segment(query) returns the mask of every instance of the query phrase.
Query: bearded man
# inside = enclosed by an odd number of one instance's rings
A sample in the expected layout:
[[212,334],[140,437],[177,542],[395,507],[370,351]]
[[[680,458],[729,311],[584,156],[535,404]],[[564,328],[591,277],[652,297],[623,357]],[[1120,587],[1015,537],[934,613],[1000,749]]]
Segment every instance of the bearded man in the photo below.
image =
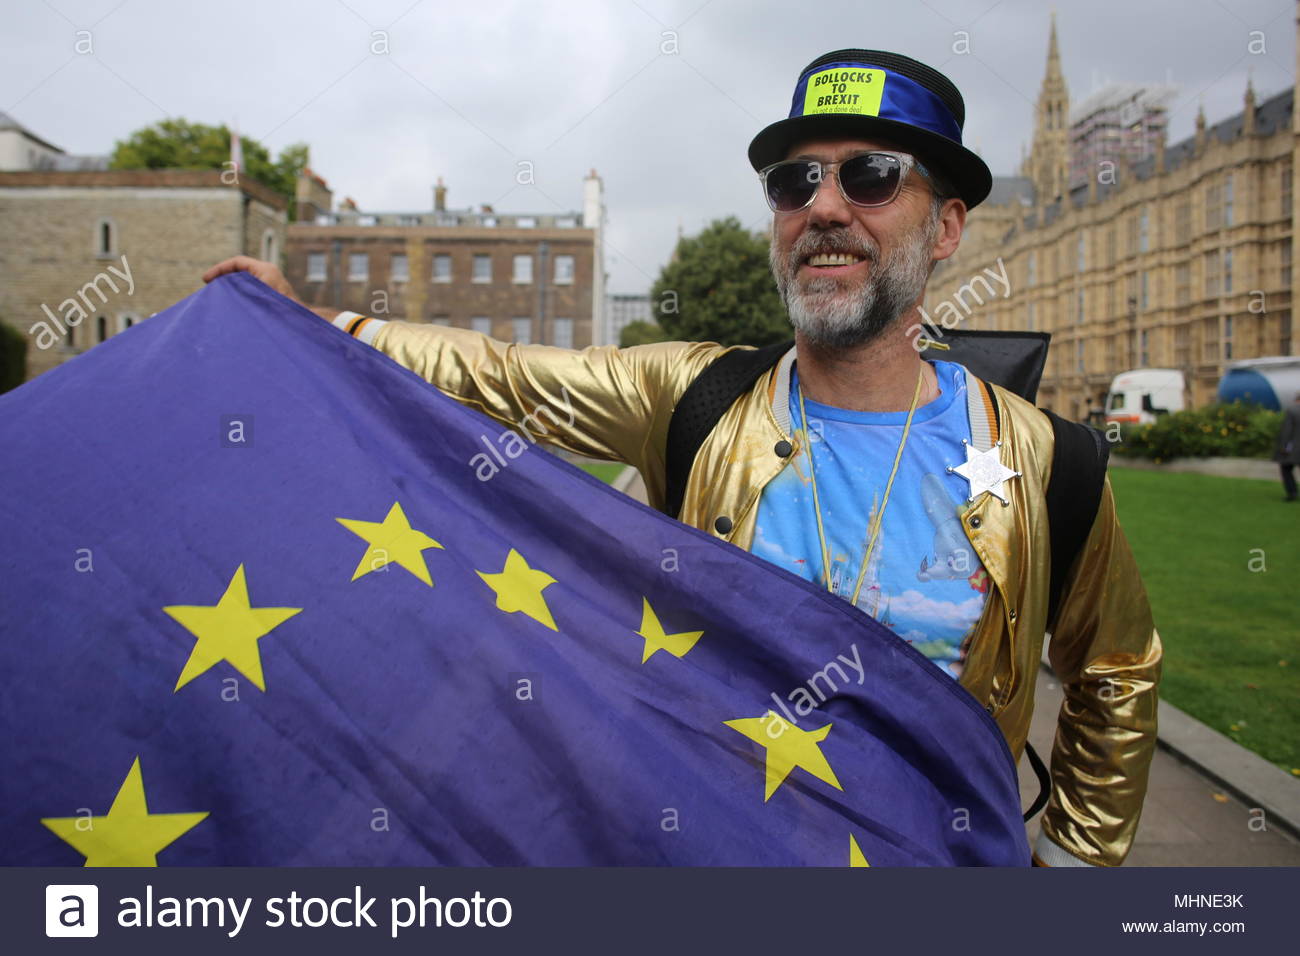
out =
[[[761,130],[748,149],[773,214],[770,265],[796,334],[794,343],[720,417],[698,446],[681,490],[671,488],[669,441],[673,412],[692,381],[722,356],[753,351],[706,342],[574,349],[502,343],[474,331],[314,310],[464,403],[510,425],[544,407],[569,409],[541,439],[589,457],[626,462],[640,470],[652,505],[820,585],[886,624],[986,707],[1017,760],[1025,746],[1045,632],[1051,627],[1049,659],[1066,693],[1051,759],[1051,792],[1034,858],[1039,865],[1120,865],[1131,845],[1141,811],[1154,744],[1161,645],[1131,552],[1120,529],[1108,479],[1081,546],[1054,599],[1046,499],[1054,447],[1053,425],[1033,404],[951,362],[923,359],[907,330],[915,329],[930,270],[958,248],[967,212],[988,196],[992,177],[982,160],[960,144],[965,107],[958,89],[938,71],[897,53],[851,49],[827,53],[800,72],[788,117]],[[203,279],[245,269],[291,298],[295,293],[275,266],[242,257],[214,266]]]

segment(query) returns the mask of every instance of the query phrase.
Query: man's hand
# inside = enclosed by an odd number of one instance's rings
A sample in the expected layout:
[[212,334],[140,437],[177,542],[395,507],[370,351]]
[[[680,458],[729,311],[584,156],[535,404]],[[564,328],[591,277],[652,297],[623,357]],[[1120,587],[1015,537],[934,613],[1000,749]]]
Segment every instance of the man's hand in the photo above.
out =
[[223,261],[212,267],[202,275],[202,281],[207,284],[222,275],[240,271],[247,272],[279,293],[305,307],[327,321],[332,321],[339,313],[338,309],[327,307],[308,307],[300,300],[280,269],[272,263],[241,255]]
[[212,267],[202,275],[202,281],[207,284],[220,276],[240,271],[246,271],[281,294],[302,304],[279,268],[272,263],[255,259],[244,254],[223,261]]

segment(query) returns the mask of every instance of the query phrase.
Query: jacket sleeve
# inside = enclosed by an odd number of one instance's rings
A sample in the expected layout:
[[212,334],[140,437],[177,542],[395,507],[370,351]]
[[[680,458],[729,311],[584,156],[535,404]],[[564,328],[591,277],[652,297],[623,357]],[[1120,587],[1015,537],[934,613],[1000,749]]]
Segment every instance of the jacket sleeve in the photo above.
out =
[[1065,691],[1051,758],[1052,789],[1035,853],[1046,865],[1120,865],[1130,850],[1145,798],[1149,768],[1156,744],[1158,686],[1163,646],[1154,627],[1150,605],[1133,556],[1117,518],[1111,486],[1106,477],[1094,525],[1066,581],[1061,606],[1049,646],[1049,660]]
[[644,471],[647,463],[661,460],[672,409],[693,372],[704,367],[722,347],[714,343],[665,342],[627,348],[596,346],[576,350],[533,344],[507,343],[468,329],[375,319],[344,312],[333,323],[383,352],[448,395],[534,440],[551,444],[585,456],[624,462]]

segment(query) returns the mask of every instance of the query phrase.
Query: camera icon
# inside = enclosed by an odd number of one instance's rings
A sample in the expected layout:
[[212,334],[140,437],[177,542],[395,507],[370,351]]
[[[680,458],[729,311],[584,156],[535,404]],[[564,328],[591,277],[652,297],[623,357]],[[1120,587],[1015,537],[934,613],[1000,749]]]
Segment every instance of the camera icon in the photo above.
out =
[[98,933],[98,889],[96,885],[57,884],[46,886],[45,908],[47,937],[96,937]]

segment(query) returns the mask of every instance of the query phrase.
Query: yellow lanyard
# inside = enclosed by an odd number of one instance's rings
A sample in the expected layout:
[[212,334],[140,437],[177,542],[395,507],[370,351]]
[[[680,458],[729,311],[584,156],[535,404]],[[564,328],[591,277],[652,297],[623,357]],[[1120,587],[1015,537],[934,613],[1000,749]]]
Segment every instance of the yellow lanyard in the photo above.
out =
[[[869,533],[864,556],[857,578],[851,602],[856,607],[872,552],[879,534],[892,487],[910,431],[910,426],[919,400],[923,379],[924,363],[919,370],[917,383],[881,505],[869,527]],[[809,471],[813,492],[814,505],[823,563],[823,579],[827,590],[834,593],[831,582],[829,552],[821,512],[810,438],[808,432],[808,420],[805,411],[802,384],[798,388],[803,440],[807,453]]]

